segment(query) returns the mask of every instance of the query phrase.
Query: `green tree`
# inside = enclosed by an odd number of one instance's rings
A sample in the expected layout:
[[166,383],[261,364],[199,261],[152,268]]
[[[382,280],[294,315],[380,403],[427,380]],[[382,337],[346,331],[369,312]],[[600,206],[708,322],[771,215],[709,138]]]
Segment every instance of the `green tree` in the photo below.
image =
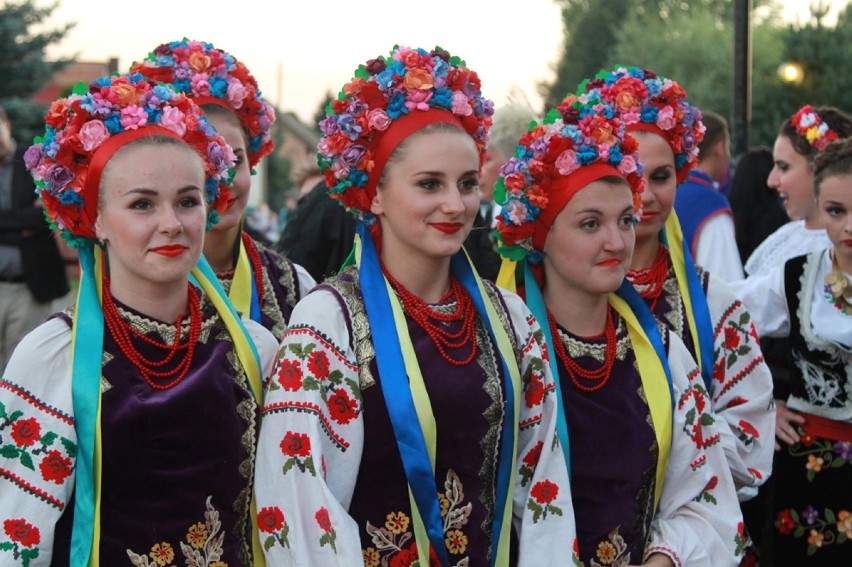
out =
[[[291,180],[292,166],[291,161],[286,157],[280,154],[277,150],[284,144],[285,132],[280,120],[276,120],[273,124],[273,137],[275,149],[268,155],[264,159],[267,169],[266,173],[267,185],[267,203],[272,210],[276,212],[284,205],[287,197],[287,192],[294,188]],[[280,111],[276,109],[276,117],[280,116]]]
[[12,123],[14,136],[21,143],[29,143],[40,130],[46,108],[33,102],[31,97],[40,90],[53,74],[69,63],[73,59],[45,60],[45,49],[50,45],[61,40],[74,25],[70,22],[56,29],[34,32],[32,28],[39,27],[55,8],[56,4],[38,8],[33,0],[6,1],[0,8],[0,43],[3,47],[3,55],[0,59],[0,104],[6,111]]

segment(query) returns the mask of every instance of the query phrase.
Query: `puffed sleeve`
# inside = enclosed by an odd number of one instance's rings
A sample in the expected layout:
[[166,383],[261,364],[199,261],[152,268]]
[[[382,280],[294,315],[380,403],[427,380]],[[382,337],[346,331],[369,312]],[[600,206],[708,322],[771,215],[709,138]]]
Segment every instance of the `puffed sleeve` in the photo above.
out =
[[26,336],[17,346],[0,381],[0,504],[0,521],[5,529],[0,535],[0,565],[46,566],[51,564],[55,527],[69,503],[75,481],[77,442],[71,394],[71,329],[62,319],[54,318],[42,324]]
[[363,447],[363,427],[360,389],[355,355],[351,346],[348,315],[334,292],[319,288],[299,302],[292,313],[289,329],[282,340],[275,366],[267,383],[256,467],[256,484],[259,530],[267,563],[271,565],[326,566],[361,565],[363,561],[358,527],[347,511],[353,494]]
[[294,267],[297,275],[299,290],[299,297],[306,297],[309,292],[318,284],[310,273],[303,267],[299,264],[294,263]]
[[667,554],[677,567],[718,567],[738,565],[743,552],[744,542],[742,518],[733,482],[720,440],[719,426],[724,426],[713,412],[699,372],[686,347],[675,334],[669,334],[669,359],[675,398],[672,429],[672,441],[659,506],[653,522],[645,559],[653,553]]
[[720,423],[721,442],[741,501],[752,498],[771,473],[774,446],[775,414],[772,378],[761,351],[757,333],[750,313],[742,302],[738,300],[729,286],[711,275],[708,286],[707,297],[711,318],[714,323],[714,365],[710,391],[714,410],[727,426]]
[[568,565],[579,565],[576,529],[566,464],[556,433],[557,400],[554,381],[541,328],[522,300],[516,295],[500,289],[511,318],[520,352],[518,356],[522,385],[516,471],[514,493],[514,523],[519,536],[518,566],[525,567]]
[[752,316],[759,337],[786,337],[789,333],[789,313],[785,294],[784,271],[784,264],[780,264],[766,272],[750,276],[746,279],[731,283],[730,286],[735,296],[741,300]]

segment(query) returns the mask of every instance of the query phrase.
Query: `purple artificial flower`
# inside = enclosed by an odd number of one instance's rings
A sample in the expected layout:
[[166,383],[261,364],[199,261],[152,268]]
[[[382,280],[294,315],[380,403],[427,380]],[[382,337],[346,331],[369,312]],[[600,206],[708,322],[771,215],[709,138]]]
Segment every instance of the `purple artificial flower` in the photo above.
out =
[[42,157],[42,144],[38,143],[31,146],[27,149],[23,156],[26,168],[31,171],[37,167]]
[[342,161],[348,166],[353,167],[358,164],[365,153],[366,149],[363,145],[355,144],[350,144],[343,152],[341,156]]
[[47,171],[45,177],[46,184],[52,194],[57,195],[63,192],[67,186],[75,177],[74,173],[64,166],[57,164],[53,164]]
[[328,137],[333,136],[339,129],[335,115],[327,115],[319,122],[319,126],[323,134]]

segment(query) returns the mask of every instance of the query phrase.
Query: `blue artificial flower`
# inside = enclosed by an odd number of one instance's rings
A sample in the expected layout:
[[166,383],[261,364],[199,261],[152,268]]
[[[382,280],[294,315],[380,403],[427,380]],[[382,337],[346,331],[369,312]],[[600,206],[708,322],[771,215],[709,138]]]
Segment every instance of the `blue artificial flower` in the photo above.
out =
[[393,120],[398,119],[401,113],[407,113],[407,109],[405,106],[405,94],[398,92],[392,96],[388,103],[388,107],[386,112]]
[[222,99],[226,98],[228,84],[224,79],[217,77],[210,77],[209,81],[210,87],[211,95]]
[[428,103],[432,106],[443,108],[448,110],[452,108],[452,90],[445,88],[435,89],[432,97]]
[[620,147],[616,146],[610,148],[609,153],[609,163],[615,166],[619,165],[621,163],[623,156]]
[[357,140],[362,130],[362,128],[357,122],[352,114],[347,113],[342,115],[341,115],[338,121],[338,125],[342,133],[352,140]]
[[64,190],[59,196],[59,200],[61,204],[66,205],[73,204],[82,205],[84,204],[83,200],[78,192],[71,190]]
[[160,122],[162,111],[161,107],[152,108],[146,107],[142,109],[148,114],[149,118],[147,123],[152,124],[156,124]]
[[576,152],[577,162],[582,165],[587,165],[593,163],[598,157],[598,153],[596,148],[592,146],[586,146],[579,148]]
[[365,186],[368,178],[367,174],[363,171],[356,168],[352,168],[349,173],[348,180],[353,185],[360,188]]
[[655,97],[660,94],[662,89],[662,85],[660,81],[656,79],[648,79],[650,80],[644,81],[650,97]]
[[686,164],[688,160],[687,154],[685,152],[681,152],[675,156],[675,167],[677,171]]
[[177,79],[172,84],[174,89],[181,92],[191,92],[191,81],[188,79]]
[[655,124],[657,120],[658,110],[656,107],[650,106],[642,109],[640,116],[641,121],[644,123]]
[[120,123],[120,116],[117,114],[113,114],[104,119],[104,124],[107,128],[111,135],[113,135],[122,131],[122,127]]
[[250,138],[249,141],[249,152],[252,153],[259,151],[262,145],[262,136],[258,135]]

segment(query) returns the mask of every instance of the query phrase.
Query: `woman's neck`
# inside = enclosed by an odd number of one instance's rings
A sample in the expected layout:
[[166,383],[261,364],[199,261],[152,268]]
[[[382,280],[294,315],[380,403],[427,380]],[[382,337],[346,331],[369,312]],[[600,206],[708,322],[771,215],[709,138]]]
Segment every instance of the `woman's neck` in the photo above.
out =
[[583,337],[590,337],[599,335],[605,331],[608,303],[607,294],[592,295],[558,285],[548,285],[542,292],[546,307],[561,326],[573,334]]
[[214,272],[219,273],[226,272],[235,269],[237,259],[234,251],[237,240],[241,236],[241,231],[239,225],[230,228],[221,230],[212,230],[206,233],[203,250],[204,255]]
[[172,323],[182,314],[187,312],[188,281],[163,284],[158,284],[142,282],[136,277],[129,281],[112,278],[110,284],[110,293],[116,300],[130,308],[151,318],[166,323]]
[[409,292],[427,303],[436,303],[448,293],[450,285],[449,258],[443,259],[433,262],[423,262],[419,260],[414,261],[398,255],[386,253],[384,249],[381,255],[384,266],[391,276]]
[[818,230],[824,228],[820,219],[819,211],[817,207],[815,206],[809,215],[803,219],[804,221],[804,227],[809,230]]
[[657,234],[650,237],[642,239],[637,239],[632,258],[630,268],[632,270],[637,270],[649,268],[653,263],[659,252],[659,239]]

